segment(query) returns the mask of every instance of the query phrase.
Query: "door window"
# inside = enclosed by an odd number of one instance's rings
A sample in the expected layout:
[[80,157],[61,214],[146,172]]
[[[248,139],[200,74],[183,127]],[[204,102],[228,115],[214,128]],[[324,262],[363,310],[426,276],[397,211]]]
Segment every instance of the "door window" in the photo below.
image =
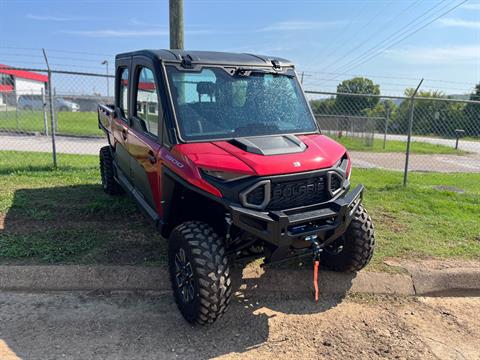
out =
[[121,70],[120,82],[119,87],[119,105],[120,109],[122,109],[124,113],[127,118],[129,117],[128,102],[128,83],[129,79],[128,70],[129,69],[125,68]]
[[158,136],[158,131],[159,109],[157,90],[153,73],[149,68],[142,67],[138,77],[136,103],[137,117],[143,120],[145,124],[146,131],[153,136]]

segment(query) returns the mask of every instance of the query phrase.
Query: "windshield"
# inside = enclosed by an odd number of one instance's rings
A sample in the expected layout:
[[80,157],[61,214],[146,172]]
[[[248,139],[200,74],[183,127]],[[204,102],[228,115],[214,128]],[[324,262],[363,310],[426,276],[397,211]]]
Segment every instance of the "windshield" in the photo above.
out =
[[248,76],[228,72],[222,68],[216,67],[204,68],[200,71],[191,71],[179,70],[172,66],[168,66],[167,70],[171,92],[182,138],[186,140],[217,139],[222,139],[239,137],[294,133],[309,133],[317,130],[315,124],[297,80],[293,76],[282,74],[275,74],[257,71],[247,72]]

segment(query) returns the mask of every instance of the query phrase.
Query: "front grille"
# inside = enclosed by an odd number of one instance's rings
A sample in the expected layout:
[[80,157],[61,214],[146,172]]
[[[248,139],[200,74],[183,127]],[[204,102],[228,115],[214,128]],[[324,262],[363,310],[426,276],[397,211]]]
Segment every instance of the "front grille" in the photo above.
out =
[[322,176],[319,176],[307,178],[288,181],[272,181],[271,190],[271,199],[265,210],[281,210],[310,205],[327,201],[331,198],[327,186],[327,179],[326,174]]

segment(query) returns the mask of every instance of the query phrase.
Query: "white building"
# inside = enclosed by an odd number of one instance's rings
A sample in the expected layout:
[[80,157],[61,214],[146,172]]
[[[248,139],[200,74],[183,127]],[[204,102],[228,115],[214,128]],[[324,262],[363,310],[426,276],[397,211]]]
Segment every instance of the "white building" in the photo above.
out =
[[12,69],[10,66],[0,64],[0,105],[15,104],[20,95],[41,95],[46,89],[46,85],[48,81],[48,76],[37,73],[23,70]]

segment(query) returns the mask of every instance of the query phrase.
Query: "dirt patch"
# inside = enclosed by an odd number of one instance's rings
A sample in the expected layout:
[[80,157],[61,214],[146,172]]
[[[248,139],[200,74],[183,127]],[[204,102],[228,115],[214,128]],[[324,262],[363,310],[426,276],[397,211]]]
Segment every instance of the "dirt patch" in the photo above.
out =
[[438,358],[445,359],[480,359],[480,350],[478,346],[478,340],[480,337],[480,330],[478,314],[480,301],[478,298],[473,300],[461,298],[421,298],[418,300],[422,309],[426,309],[421,313],[416,313],[412,316],[406,315],[409,328],[416,333]]
[[400,232],[404,231],[408,229],[407,225],[400,222],[396,216],[392,214],[385,210],[380,210],[380,209],[375,211],[372,215],[374,222],[388,226],[389,229],[394,232]]
[[449,186],[439,185],[438,186],[434,186],[432,187],[436,190],[442,191],[446,191],[460,193],[465,193],[465,190],[453,186]]
[[318,305],[309,300],[295,301],[276,297],[251,299],[243,297],[234,298],[231,308],[220,321],[209,327],[191,326],[182,319],[170,294],[93,292],[88,294],[80,293],[25,294],[15,293],[0,293],[0,339],[11,354],[28,359],[84,358],[93,359],[207,359],[211,358],[232,359],[417,359],[480,359],[478,340],[480,336],[480,298],[422,298],[418,299],[376,296],[351,296],[343,300],[332,297],[322,298]]

